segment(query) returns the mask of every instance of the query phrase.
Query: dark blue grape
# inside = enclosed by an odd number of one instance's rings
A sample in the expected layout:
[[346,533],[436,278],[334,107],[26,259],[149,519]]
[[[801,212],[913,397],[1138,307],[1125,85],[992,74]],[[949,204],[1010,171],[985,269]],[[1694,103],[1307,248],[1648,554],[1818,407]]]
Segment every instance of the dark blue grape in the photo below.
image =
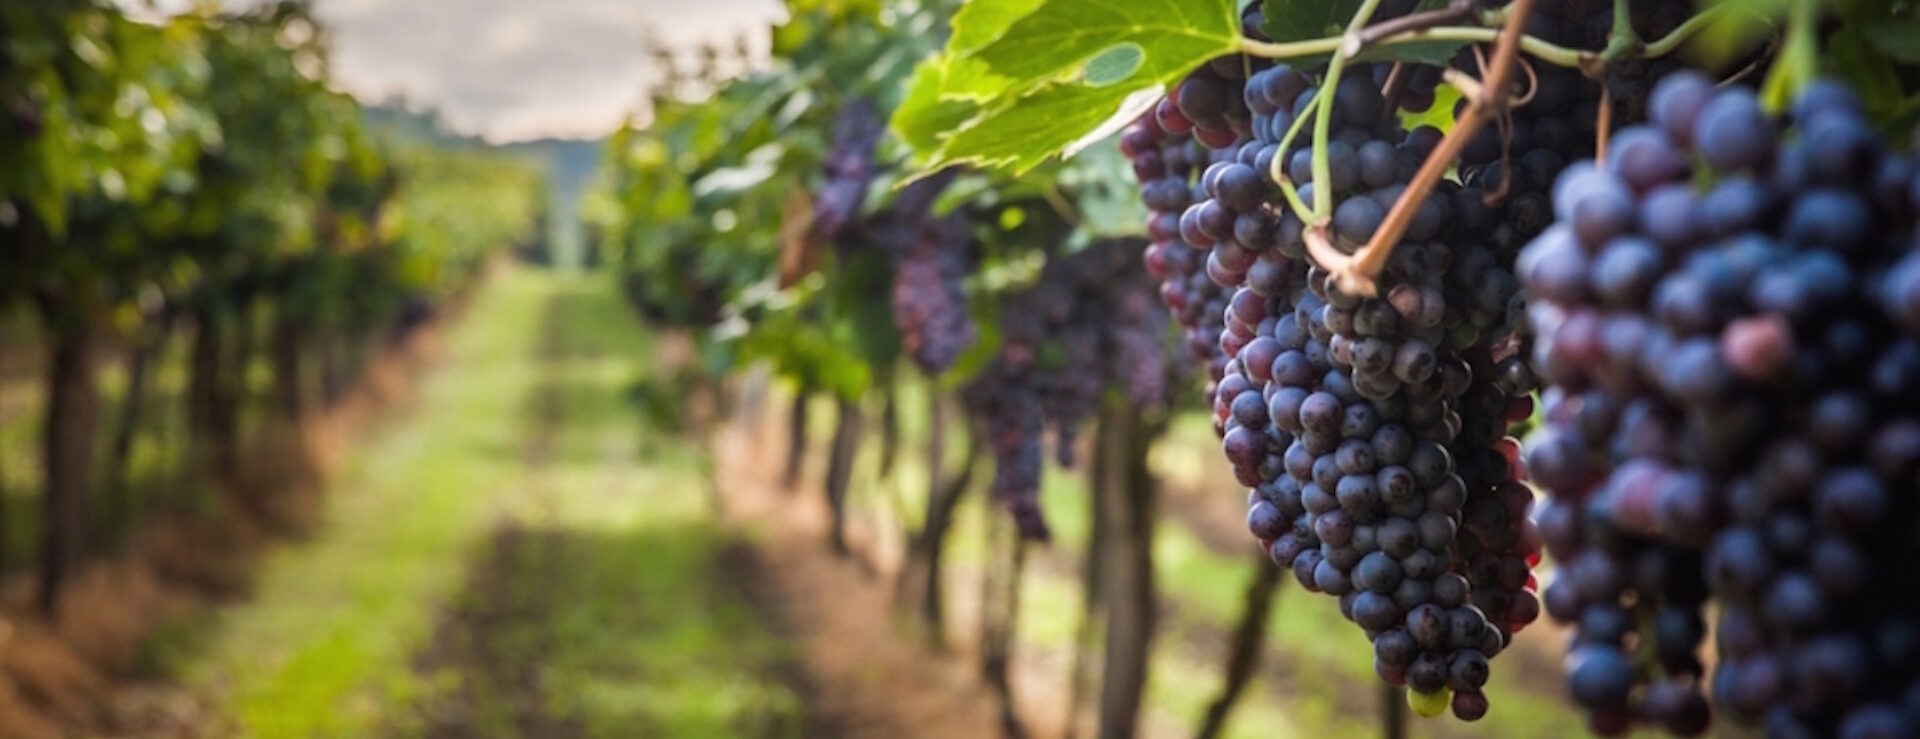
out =
[[1264,177],[1250,166],[1234,163],[1223,168],[1218,176],[1216,187],[1220,203],[1235,213],[1247,213],[1257,210],[1264,201],[1267,193]]
[[1635,236],[1612,240],[1601,250],[1591,266],[1591,282],[1593,293],[1608,307],[1627,309],[1643,307],[1666,265],[1659,247],[1650,241]]
[[1775,126],[1751,93],[1741,89],[1725,89],[1716,94],[1698,114],[1692,139],[1702,157],[1715,169],[1726,172],[1755,171],[1767,165],[1777,144]]
[[1816,513],[1823,528],[1842,534],[1862,534],[1879,524],[1889,505],[1889,497],[1878,477],[1865,468],[1844,468],[1829,474],[1821,479],[1814,500]]
[[1318,591],[1337,596],[1352,592],[1352,584],[1347,575],[1331,563],[1322,558],[1313,571],[1313,580],[1315,587]]
[[1846,636],[1823,636],[1812,639],[1793,653],[1790,659],[1790,674],[1807,702],[1816,706],[1832,706],[1854,697],[1867,686],[1870,677],[1871,657],[1866,647],[1860,640]]
[[1393,184],[1397,178],[1396,152],[1392,145],[1384,141],[1374,140],[1367,143],[1358,148],[1357,153],[1359,165],[1360,180],[1366,187],[1378,189]]
[[1262,501],[1249,508],[1248,526],[1251,533],[1258,539],[1271,540],[1278,538],[1285,531],[1287,524],[1276,507],[1269,503]]
[[1230,409],[1233,418],[1242,425],[1251,428],[1264,428],[1268,420],[1268,405],[1259,392],[1250,390],[1234,397]]
[[1597,248],[1628,232],[1634,227],[1637,216],[1634,199],[1624,184],[1604,173],[1595,173],[1584,182],[1579,199],[1572,203],[1570,219],[1575,237],[1588,248]]
[[1325,392],[1317,392],[1310,395],[1301,403],[1299,415],[1300,424],[1305,430],[1337,435],[1342,417],[1343,406],[1337,397]]
[[1400,585],[1403,575],[1400,564],[1392,557],[1383,552],[1375,551],[1362,557],[1354,572],[1353,577],[1355,585],[1365,590],[1376,593],[1389,594]]
[[1386,209],[1372,199],[1364,198],[1349,198],[1341,203],[1335,210],[1333,225],[1337,245],[1344,251],[1350,253],[1368,243],[1386,216]]
[[1799,122],[1802,140],[1807,156],[1809,178],[1816,183],[1844,187],[1855,187],[1873,178],[1880,163],[1881,152],[1875,135],[1857,112],[1839,113],[1830,111],[1823,115],[1815,115]]
[[1827,617],[1829,610],[1826,597],[1810,575],[1796,571],[1783,574],[1773,581],[1764,596],[1763,613],[1768,621],[1795,633],[1803,633],[1817,626]]
[[[1609,146],[1606,164],[1608,170],[1636,191],[1645,192],[1660,185],[1684,179],[1688,175],[1687,159],[1666,138],[1654,129],[1645,127],[1632,127],[1615,133]],[[1703,114],[1703,123],[1713,111],[1711,105]]]
[[1476,691],[1486,684],[1490,676],[1489,665],[1485,656],[1476,651],[1462,650],[1454,653],[1450,661],[1448,676],[1448,686],[1457,691]]
[[1852,194],[1834,190],[1815,190],[1799,195],[1788,210],[1784,226],[1784,236],[1796,244],[1818,247],[1844,254],[1854,252],[1867,246],[1873,222],[1872,214],[1867,204]]
[[1701,112],[1715,95],[1715,88],[1712,81],[1699,73],[1688,71],[1670,76],[1655,88],[1648,105],[1652,121],[1662,129],[1669,138],[1684,146],[1692,143],[1696,122]]
[[1407,671],[1407,683],[1409,688],[1422,693],[1435,693],[1445,688],[1447,679],[1447,661],[1433,652],[1424,652],[1417,656]]
[[1590,645],[1577,648],[1569,657],[1572,666],[1569,676],[1569,685],[1573,695],[1583,706],[1598,709],[1625,706],[1634,681],[1632,664],[1619,649],[1610,646]]
[[1384,632],[1401,624],[1402,612],[1391,596],[1369,588],[1355,597],[1352,609],[1352,620],[1370,633]]
[[1341,503],[1341,507],[1357,518],[1370,520],[1373,516],[1372,510],[1380,503],[1380,496],[1373,476],[1368,474],[1359,474],[1343,476],[1336,485],[1336,496]]

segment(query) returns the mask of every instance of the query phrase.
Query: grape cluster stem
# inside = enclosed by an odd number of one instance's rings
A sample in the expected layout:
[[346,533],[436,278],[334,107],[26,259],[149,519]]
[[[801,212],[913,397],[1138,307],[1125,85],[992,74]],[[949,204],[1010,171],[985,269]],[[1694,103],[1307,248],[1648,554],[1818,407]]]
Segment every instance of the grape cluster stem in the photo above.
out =
[[1761,98],[1764,106],[1776,113],[1784,110],[1794,95],[1817,75],[1819,64],[1819,45],[1817,35],[1820,4],[1813,0],[1795,0],[1789,5],[1785,40],[1779,61],[1774,64],[1762,85]]
[[[1350,21],[1340,47],[1328,64],[1323,87],[1323,96],[1331,96],[1338,86],[1342,72],[1347,61],[1365,49],[1361,33],[1379,5],[1380,0],[1365,0]],[[1330,136],[1333,107],[1329,98],[1323,98],[1315,117],[1314,144],[1311,162],[1314,181],[1324,183],[1330,180],[1330,165],[1326,152]],[[1316,193],[1311,222],[1321,226],[1330,222],[1333,211],[1333,199],[1330,193]]]
[[1509,102],[1506,93],[1527,20],[1532,10],[1533,0],[1516,0],[1511,6],[1496,44],[1493,62],[1482,85],[1471,96],[1468,108],[1421,166],[1403,194],[1394,204],[1368,244],[1351,256],[1340,253],[1332,244],[1329,220],[1318,220],[1306,232],[1306,243],[1313,259],[1332,274],[1338,287],[1349,294],[1373,296],[1378,292],[1377,280],[1418,207],[1458,157],[1461,151],[1484,124],[1504,111]]
[[[1649,59],[1670,53],[1724,12],[1725,6],[1706,9],[1654,42],[1642,42],[1626,23],[1601,51],[1567,48],[1527,35],[1523,27],[1532,10],[1532,0],[1518,0],[1500,11],[1500,29],[1444,25],[1474,18],[1474,3],[1458,0],[1443,8],[1393,19],[1371,27],[1365,26],[1378,2],[1371,0],[1362,4],[1348,28],[1341,36],[1282,43],[1240,39],[1241,52],[1257,56],[1284,59],[1332,54],[1324,94],[1331,94],[1344,61],[1372,46],[1443,40],[1496,43],[1494,61],[1482,84],[1472,86],[1450,78],[1471,104],[1424,163],[1369,242],[1352,255],[1343,254],[1332,245],[1330,222],[1331,202],[1315,198],[1304,237],[1311,257],[1334,276],[1339,287],[1353,295],[1377,295],[1377,281],[1418,205],[1452,166],[1462,150],[1485,123],[1504,114],[1512,102],[1505,96],[1519,51],[1549,63],[1581,70],[1590,77],[1602,74],[1608,64],[1631,53]],[[1316,112],[1313,168],[1317,180],[1327,177],[1326,142],[1330,105]],[[1282,176],[1277,178],[1293,210],[1309,211]],[[1620,3],[1620,14],[1624,17],[1626,4]]]

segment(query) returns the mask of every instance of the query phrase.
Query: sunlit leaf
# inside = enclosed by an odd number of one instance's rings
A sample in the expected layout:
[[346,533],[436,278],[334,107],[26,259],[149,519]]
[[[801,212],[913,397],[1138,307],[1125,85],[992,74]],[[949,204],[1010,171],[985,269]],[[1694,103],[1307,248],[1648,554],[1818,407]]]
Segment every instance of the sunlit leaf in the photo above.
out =
[[1000,37],[975,53],[997,73],[1021,81],[1044,81],[1078,75],[1087,59],[1127,42],[1141,47],[1145,75],[1162,79],[1175,74],[1183,74],[1209,58],[1232,51],[1238,43],[1240,26],[1232,1],[1141,0],[1119,3],[1102,0],[1048,0],[1039,9],[1016,22]]
[[937,161],[1009,168],[1017,175],[1031,169],[1083,139],[1085,134],[1100,128],[1111,120],[1131,119],[1141,112],[1137,107],[1123,107],[1128,97],[1113,94],[1114,87],[1094,87],[1079,83],[1056,83],[999,106],[955,133],[938,153]]
[[999,37],[1016,21],[1030,14],[1040,5],[1042,0],[971,0],[964,4],[954,16],[951,24],[953,30],[947,46],[951,53],[962,54],[976,50]]
[[[894,117],[895,128],[915,150],[927,171],[956,162],[1025,171],[1055,155],[1072,153],[1146,110],[1153,92],[1166,89],[1203,62],[1239,47],[1239,21],[1234,3],[1227,0],[1110,3],[1097,0],[1048,0],[1007,27],[1003,34],[969,52],[978,37],[950,49],[950,60],[921,67],[906,101]],[[998,4],[986,17],[1003,19],[1013,13]],[[972,111],[955,101],[979,104]]]

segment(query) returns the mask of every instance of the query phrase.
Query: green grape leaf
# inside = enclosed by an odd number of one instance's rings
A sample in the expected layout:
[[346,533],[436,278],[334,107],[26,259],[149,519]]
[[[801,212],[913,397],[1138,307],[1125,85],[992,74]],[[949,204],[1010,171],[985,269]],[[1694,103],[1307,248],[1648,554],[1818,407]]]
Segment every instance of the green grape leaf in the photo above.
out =
[[1134,96],[1122,86],[1096,87],[1079,83],[1056,83],[1001,105],[955,132],[935,155],[934,161],[1010,168],[1016,175],[1025,173],[1059,153],[1069,156],[1149,110],[1158,96],[1157,86]]
[[1040,0],[969,0],[956,12],[951,23],[953,31],[948,44],[948,50],[953,53],[962,54],[974,51],[997,39],[1014,23],[1032,13],[1040,5]]
[[1860,32],[1875,51],[1902,63],[1920,63],[1920,19],[1900,19],[1874,23],[1861,28]]
[[1425,111],[1418,114],[1407,113],[1403,111],[1400,115],[1401,125],[1409,130],[1423,125],[1432,127],[1444,132],[1451,130],[1455,122],[1454,112],[1456,103],[1462,96],[1459,90],[1450,84],[1442,83],[1435,88],[1434,103]]
[[1904,95],[1898,72],[1892,58],[1874,53],[1879,46],[1871,41],[1874,26],[1845,23],[1829,37],[1828,63],[1832,70],[1859,92],[1872,118],[1878,121],[1885,121],[1897,115]]
[[1341,35],[1361,5],[1360,0],[1264,0],[1263,8],[1265,19],[1262,30],[1275,43],[1284,43]]
[[1722,10],[1718,17],[1708,24],[1690,45],[1697,49],[1702,59],[1709,68],[1719,69],[1757,48],[1771,35],[1779,31],[1789,5],[1788,0],[1708,0],[1703,7]]
[[920,65],[904,102],[893,117],[894,130],[914,148],[923,173],[959,162],[1025,171],[1058,154],[1069,155],[1115,131],[1150,107],[1154,97],[1208,59],[1237,50],[1239,43],[1239,22],[1234,0],[1150,0],[1118,4],[1097,0],[1045,0],[986,41],[986,29],[1018,14],[1014,0],[974,0],[987,5],[956,18],[957,33],[944,59]]
[[1085,80],[1090,86],[1102,87],[1125,80],[1138,70],[1144,59],[1144,53],[1137,44],[1123,43],[1109,48],[1096,55],[1088,61],[1085,71]]
[[930,153],[938,150],[949,134],[980,113],[979,91],[962,89],[961,84],[991,79],[991,74],[983,71],[983,65],[976,59],[941,56],[922,61],[907,84],[905,98],[896,110],[890,124],[895,133],[916,152]]
[[1117,147],[1093,147],[1075,159],[1073,166],[1066,167],[1056,178],[1061,186],[1076,194],[1075,205],[1081,215],[1077,227],[1093,237],[1116,237],[1137,235],[1145,230],[1147,212],[1139,197],[1138,188],[1129,185],[1133,178],[1130,160],[1123,156]]
[[974,53],[998,74],[1031,84],[1078,76],[1088,59],[1117,45],[1131,42],[1140,46],[1145,58],[1141,67],[1150,76],[1170,78],[1174,74],[1183,74],[1210,58],[1237,49],[1240,25],[1232,0],[1185,2],[1181,0],[1140,0],[1118,4],[1103,0],[1049,0],[1008,28],[1004,34]]

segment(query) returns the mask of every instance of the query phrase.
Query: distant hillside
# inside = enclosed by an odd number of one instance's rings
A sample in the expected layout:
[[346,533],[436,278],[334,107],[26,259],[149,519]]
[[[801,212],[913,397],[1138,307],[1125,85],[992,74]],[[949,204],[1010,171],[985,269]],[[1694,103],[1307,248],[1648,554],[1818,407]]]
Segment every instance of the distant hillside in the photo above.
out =
[[412,108],[402,101],[365,105],[365,117],[369,126],[381,135],[396,141],[422,143],[449,148],[489,150],[522,156],[545,165],[550,192],[549,243],[557,263],[576,264],[584,242],[578,212],[581,195],[597,172],[605,145],[605,139],[546,138],[527,141],[495,144],[477,136],[460,133],[450,128],[437,110]]

